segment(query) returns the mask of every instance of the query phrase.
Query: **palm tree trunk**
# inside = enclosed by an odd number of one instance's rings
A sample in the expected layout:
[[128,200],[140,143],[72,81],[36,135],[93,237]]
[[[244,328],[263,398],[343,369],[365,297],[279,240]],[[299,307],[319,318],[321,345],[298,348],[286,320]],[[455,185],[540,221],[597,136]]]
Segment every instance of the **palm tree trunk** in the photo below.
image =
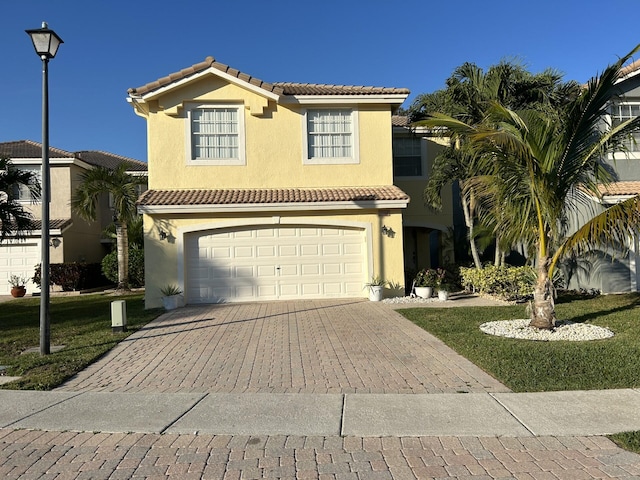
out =
[[118,280],[117,291],[129,291],[128,276],[128,235],[126,223],[116,222],[117,260],[118,258]]
[[474,238],[474,223],[471,212],[471,203],[467,193],[461,185],[461,200],[466,226],[468,230],[468,238],[472,256],[476,269],[481,270],[482,266],[476,244]]
[[530,309],[531,321],[529,325],[536,328],[550,330],[554,328],[556,324],[555,305],[553,295],[553,288],[551,280],[549,277],[549,268],[550,260],[547,256],[538,255],[537,276],[534,292],[533,305],[530,301]]

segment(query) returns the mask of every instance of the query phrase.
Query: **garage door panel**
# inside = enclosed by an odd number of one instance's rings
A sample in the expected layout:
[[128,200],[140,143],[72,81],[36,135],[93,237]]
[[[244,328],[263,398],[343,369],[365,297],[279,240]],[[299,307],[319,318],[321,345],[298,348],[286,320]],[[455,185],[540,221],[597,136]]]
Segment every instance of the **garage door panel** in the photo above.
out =
[[278,253],[280,257],[297,257],[298,255],[298,250],[297,245],[283,245],[278,247]]
[[[40,247],[39,243],[18,243],[14,244],[6,243],[0,246],[0,294],[6,295],[10,293],[11,287],[8,282],[9,277],[12,275],[28,278],[32,278],[35,271],[35,267],[40,261]],[[32,293],[40,289],[30,281],[26,284],[28,292]]]
[[254,268],[251,266],[240,266],[235,268],[235,277],[238,278],[252,278],[254,275]]
[[235,258],[253,258],[255,254],[254,255],[254,251],[253,247],[235,247],[233,252]]
[[280,268],[279,273],[281,277],[298,277],[300,274],[299,269],[299,265],[295,264],[296,265],[281,265]]
[[320,254],[318,245],[301,245],[300,252],[301,256],[317,256]]
[[235,231],[220,231],[195,233],[185,239],[187,272],[187,302],[212,303],[219,301],[237,301],[331,297],[363,296],[365,264],[364,230],[308,226],[265,226],[261,227],[248,227]]
[[337,263],[332,263],[334,264],[325,264],[322,266],[324,275],[338,275],[342,273],[341,268],[341,264]]
[[363,273],[363,268],[362,264],[353,262],[351,263],[344,263],[344,273],[347,275],[355,274],[359,274]]
[[320,274],[321,269],[319,264],[305,264],[301,266],[301,270],[302,276],[316,276]]
[[258,275],[260,278],[267,277],[275,277],[277,274],[277,269],[275,265],[268,265],[264,266],[258,266],[257,269]]
[[274,246],[258,246],[256,250],[256,253],[258,257],[275,257],[276,255],[276,247]]

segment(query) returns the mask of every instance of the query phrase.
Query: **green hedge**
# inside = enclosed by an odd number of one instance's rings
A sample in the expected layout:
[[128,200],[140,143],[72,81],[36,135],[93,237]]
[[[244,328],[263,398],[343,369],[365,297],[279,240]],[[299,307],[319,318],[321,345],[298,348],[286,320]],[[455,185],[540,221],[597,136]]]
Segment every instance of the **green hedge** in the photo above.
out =
[[533,267],[527,266],[516,267],[510,266],[497,267],[489,265],[480,270],[473,268],[460,267],[460,272],[462,285],[466,290],[478,293],[494,295],[509,300],[515,300],[524,298],[533,294],[535,278],[535,271]]
[[[131,248],[129,251],[129,287],[140,287],[144,286],[144,250],[135,248]],[[105,256],[102,261],[102,272],[104,276],[112,282],[117,284],[118,280],[118,270],[117,251],[114,251]]]

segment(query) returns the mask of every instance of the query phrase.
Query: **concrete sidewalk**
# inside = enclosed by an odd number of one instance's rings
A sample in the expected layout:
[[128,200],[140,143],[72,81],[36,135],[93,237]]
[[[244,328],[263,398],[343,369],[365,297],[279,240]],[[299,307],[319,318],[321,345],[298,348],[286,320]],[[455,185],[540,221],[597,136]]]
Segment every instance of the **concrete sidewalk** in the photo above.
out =
[[132,432],[151,433],[232,435],[354,436],[360,437],[467,436],[525,437],[530,436],[580,436],[601,435],[640,429],[640,390],[619,390],[530,393],[406,394],[378,394],[174,393],[68,392],[0,391],[0,428],[120,433]]

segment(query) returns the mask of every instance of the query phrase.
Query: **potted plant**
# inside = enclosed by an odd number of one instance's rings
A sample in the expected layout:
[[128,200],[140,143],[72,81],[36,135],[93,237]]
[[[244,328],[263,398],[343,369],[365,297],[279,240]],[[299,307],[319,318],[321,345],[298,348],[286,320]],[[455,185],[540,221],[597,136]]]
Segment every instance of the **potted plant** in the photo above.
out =
[[449,272],[445,269],[441,268],[437,268],[435,272],[436,278],[436,288],[438,292],[438,297],[440,301],[444,301],[448,300],[452,284]]
[[15,298],[20,298],[25,296],[26,292],[26,284],[28,279],[24,277],[16,275],[11,275],[8,280],[11,287],[11,295]]
[[163,287],[160,290],[163,296],[162,300],[165,310],[171,310],[176,309],[179,305],[180,296],[183,292],[177,285],[173,284],[168,284]]
[[436,279],[436,275],[434,269],[421,269],[416,275],[414,282],[414,287],[416,295],[422,298],[430,298],[433,293],[433,288],[435,285]]
[[383,296],[383,289],[388,283],[379,276],[373,276],[371,281],[365,284],[365,288],[369,288],[369,297],[370,301],[381,301]]

